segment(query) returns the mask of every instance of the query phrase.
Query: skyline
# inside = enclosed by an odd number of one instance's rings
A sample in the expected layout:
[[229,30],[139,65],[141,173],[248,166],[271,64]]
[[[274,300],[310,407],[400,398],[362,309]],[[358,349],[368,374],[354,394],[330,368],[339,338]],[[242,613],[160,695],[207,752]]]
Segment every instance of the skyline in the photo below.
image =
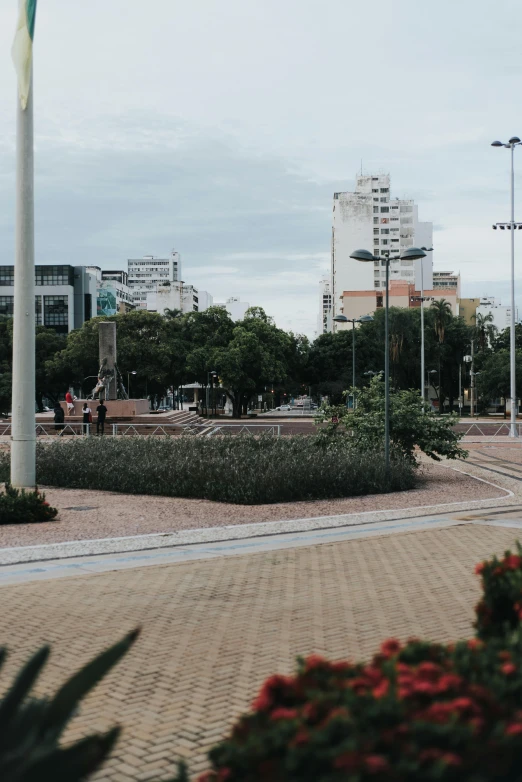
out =
[[[436,270],[461,271],[464,296],[496,295],[506,303],[509,286],[509,243],[490,224],[509,218],[509,154],[489,147],[493,139],[520,133],[513,90],[520,72],[518,49],[520,25],[515,15],[506,27],[504,12],[517,8],[513,2],[501,2],[498,15],[480,14],[486,3],[463,2],[456,8],[445,0],[429,16],[430,45],[425,44],[426,14],[413,2],[404,0],[392,9],[380,1],[370,9],[335,0],[325,9],[312,2],[287,1],[282,9],[274,0],[227,0],[218,7],[210,0],[193,5],[155,0],[153,13],[137,2],[112,1],[109,8],[99,0],[76,8],[51,0],[40,5],[35,41],[36,263],[71,262],[125,268],[127,258],[179,250],[187,281],[210,292],[217,301],[233,295],[265,308],[281,327],[314,336],[317,318],[319,279],[329,269],[332,193],[353,189],[355,171],[391,173],[393,196],[416,199],[422,219],[433,221]],[[0,41],[2,45],[0,100],[5,130],[0,142],[0,247],[2,264],[14,259],[14,160],[15,76],[9,54],[18,9],[14,0],[0,0]],[[517,216],[521,215],[522,160],[516,158]],[[521,308],[522,290],[518,279],[517,302]]]

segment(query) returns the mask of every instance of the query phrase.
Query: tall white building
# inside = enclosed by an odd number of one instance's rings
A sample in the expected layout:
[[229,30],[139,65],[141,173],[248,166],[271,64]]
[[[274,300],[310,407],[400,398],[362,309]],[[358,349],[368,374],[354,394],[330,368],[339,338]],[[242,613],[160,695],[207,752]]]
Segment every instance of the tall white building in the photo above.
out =
[[156,294],[160,287],[164,287],[165,283],[175,283],[181,281],[181,261],[179,253],[173,250],[167,259],[150,255],[139,259],[128,259],[128,285],[132,292],[134,302],[137,308],[147,309],[147,299],[150,294]]
[[251,307],[249,303],[241,301],[239,297],[231,297],[227,299],[225,303],[216,303],[216,306],[226,310],[234,322],[244,319],[246,312]]
[[[334,194],[333,211],[331,280],[333,308],[333,315],[344,314],[349,317],[350,313],[342,312],[344,291],[367,291],[385,289],[385,264],[381,262],[366,263],[353,260],[350,255],[355,249],[369,249],[377,256],[387,252],[396,256],[409,247],[416,246],[432,247],[433,223],[418,221],[418,206],[410,199],[391,199],[390,194],[390,175],[357,175],[355,192],[339,192]],[[390,280],[403,280],[414,284],[418,290],[421,286],[421,270],[424,289],[431,289],[433,284],[433,253],[429,252],[422,261],[392,261],[390,268]]]
[[332,292],[331,281],[329,277],[325,276],[320,280],[319,287],[319,310],[317,328],[317,335],[330,332],[332,329]]
[[[500,300],[493,297],[481,297],[479,306],[476,309],[476,316],[481,315],[485,317],[491,313],[493,320],[490,322],[500,331],[510,327],[511,323],[511,306],[502,306]],[[518,308],[515,308],[515,321],[518,322]]]

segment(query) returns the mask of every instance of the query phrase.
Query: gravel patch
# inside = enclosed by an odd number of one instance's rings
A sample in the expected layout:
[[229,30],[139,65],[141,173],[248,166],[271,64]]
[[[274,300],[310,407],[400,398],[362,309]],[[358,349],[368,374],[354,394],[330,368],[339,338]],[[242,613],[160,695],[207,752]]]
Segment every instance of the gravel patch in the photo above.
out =
[[[506,497],[501,490],[444,466],[429,464],[422,467],[422,481],[418,488],[410,491],[340,499],[252,506],[243,506],[190,499],[137,495],[127,495],[110,492],[45,488],[47,501],[59,509],[58,519],[49,523],[0,526],[0,548],[26,546],[78,540],[85,540],[157,533],[163,533],[223,526],[360,513],[372,511],[410,509],[415,507]],[[459,469],[467,469],[463,464]]]

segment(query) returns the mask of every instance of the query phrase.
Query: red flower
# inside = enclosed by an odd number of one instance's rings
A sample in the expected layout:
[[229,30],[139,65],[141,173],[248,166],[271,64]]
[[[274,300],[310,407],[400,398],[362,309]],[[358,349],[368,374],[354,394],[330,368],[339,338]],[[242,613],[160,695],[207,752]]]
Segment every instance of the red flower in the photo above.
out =
[[505,674],[507,676],[513,675],[517,670],[516,666],[512,663],[506,662],[501,667],[501,672]]
[[45,501],[41,504],[43,504],[43,506],[49,506],[49,502]]
[[375,698],[378,699],[385,697],[389,691],[389,687],[390,683],[387,679],[383,679],[380,684],[373,688],[372,693]]
[[437,680],[442,671],[440,666],[432,662],[423,662],[418,666],[417,671],[418,676],[423,680],[433,682]]
[[483,642],[478,639],[473,638],[475,639],[472,639],[468,640],[467,645],[469,649],[473,650],[477,650],[483,648],[484,644]]
[[480,575],[484,570],[486,566],[486,563],[484,562],[480,562],[482,563],[478,563],[475,567],[475,574]]
[[391,638],[384,642],[381,646],[381,654],[387,657],[395,656],[401,649],[401,643],[396,639]]
[[325,667],[329,667],[329,663],[322,657],[318,655],[310,655],[304,660],[305,665],[305,669],[307,672],[315,669]]
[[505,650],[506,651],[500,651],[498,654],[499,659],[503,661],[511,661],[511,654],[509,651]]
[[288,676],[274,675],[265,681],[259,694],[252,704],[252,710],[267,711],[275,705],[275,697],[277,694],[282,695],[289,695],[292,691],[294,683],[294,679]]
[[511,570],[515,570],[519,569],[522,563],[522,558],[519,556],[511,554],[504,558],[503,564],[505,569]]
[[389,767],[387,760],[383,757],[379,755],[368,755],[364,761],[366,770],[370,773],[373,774],[381,773],[387,771]]
[[298,711],[295,709],[280,707],[273,710],[270,715],[270,719],[275,721],[280,720],[289,720],[294,719],[298,717]]
[[520,723],[512,723],[506,727],[505,734],[509,736],[518,736],[522,734],[522,724]]
[[216,782],[225,782],[231,775],[231,770],[228,768],[222,768],[224,769],[220,769],[218,773],[216,778]]

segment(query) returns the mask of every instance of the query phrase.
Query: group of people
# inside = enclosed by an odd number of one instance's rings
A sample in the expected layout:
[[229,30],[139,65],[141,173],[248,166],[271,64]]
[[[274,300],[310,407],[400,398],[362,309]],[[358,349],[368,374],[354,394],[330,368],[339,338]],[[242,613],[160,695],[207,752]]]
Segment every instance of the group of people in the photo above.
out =
[[[105,423],[108,410],[104,400],[101,399],[96,409],[97,418],[96,423],[96,434],[104,435],[105,431]],[[55,430],[59,432],[59,436],[63,436],[65,424],[65,412],[58,401],[54,407],[54,414]],[[90,426],[93,422],[92,410],[89,406],[87,402],[84,401],[82,411],[82,429],[85,436],[90,430]],[[75,414],[74,402],[75,400],[69,391],[66,394],[65,399],[68,415],[70,416]]]

